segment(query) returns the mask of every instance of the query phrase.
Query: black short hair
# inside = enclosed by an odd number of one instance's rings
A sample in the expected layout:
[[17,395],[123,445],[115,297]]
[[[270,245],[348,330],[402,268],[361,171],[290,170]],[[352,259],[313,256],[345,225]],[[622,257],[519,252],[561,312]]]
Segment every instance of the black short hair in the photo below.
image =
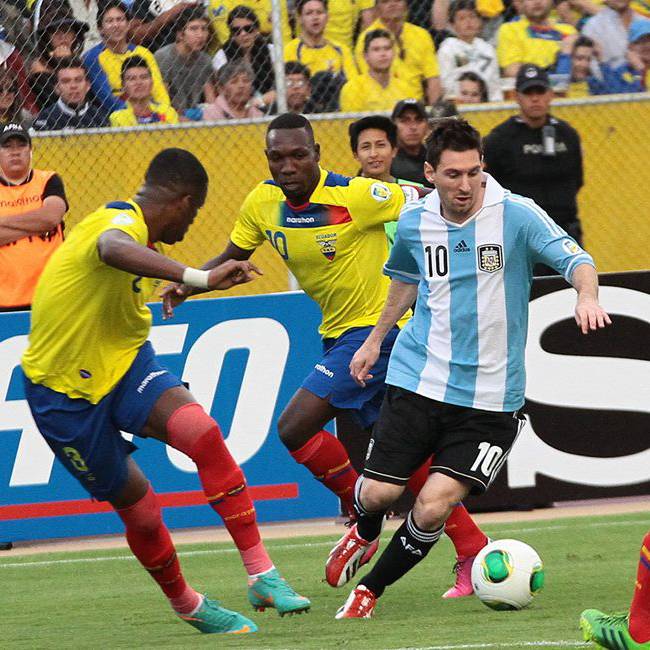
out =
[[208,175],[203,165],[195,155],[186,150],[178,148],[168,148],[159,152],[151,161],[145,174],[145,183],[150,186],[167,189],[178,196],[189,194],[196,197],[204,195],[207,190],[209,179]]
[[128,17],[128,9],[124,2],[120,0],[106,0],[103,2],[98,2],[98,8],[96,18],[96,24],[98,28],[102,28],[102,23],[106,13],[112,9],[117,9],[121,11]]
[[64,57],[56,60],[55,65],[55,76],[58,81],[58,72],[63,69],[68,69],[72,68],[77,69],[83,69],[85,77],[88,81],[89,77],[88,72],[82,60],[77,57]]
[[[295,8],[296,14],[300,15],[306,3],[313,0],[296,0],[295,4]],[[328,11],[328,0],[317,0],[323,5],[326,12]]]
[[243,5],[237,5],[229,12],[227,19],[227,24],[230,29],[234,20],[239,18],[249,20],[254,24],[256,28],[260,29],[260,22],[258,17],[254,10],[247,6]]
[[289,129],[305,129],[313,142],[314,140],[313,128],[309,120],[302,115],[296,113],[288,112],[279,115],[270,122],[267,128],[267,136],[272,130]]
[[372,129],[382,130],[386,135],[388,140],[393,148],[397,146],[397,127],[387,116],[372,115],[360,119],[350,124],[348,131],[349,131],[350,143],[352,152],[356,153],[360,134],[365,130]]
[[596,46],[594,40],[587,36],[581,34],[575,41],[572,48],[572,54],[579,47],[590,47],[592,48]]
[[475,0],[454,0],[449,8],[449,19],[450,23],[453,23],[457,13],[462,10],[466,10],[474,12],[477,16],[481,17],[477,9]]
[[203,6],[191,5],[184,8],[177,16],[173,24],[174,31],[176,34],[185,29],[188,23],[197,20],[203,20],[208,26],[210,22],[208,17],[205,12]]
[[305,65],[298,61],[287,61],[285,64],[285,75],[299,74],[302,75],[309,81],[311,77],[309,69]]
[[426,161],[435,169],[439,163],[443,151],[448,150],[462,152],[476,149],[482,157],[482,143],[480,133],[463,118],[449,117],[432,120],[432,130],[425,142],[426,150]]
[[387,30],[383,29],[374,29],[369,31],[364,38],[363,47],[363,51],[365,54],[368,50],[371,42],[376,39],[381,38],[386,38],[392,41],[391,34]]
[[120,77],[123,83],[125,73],[129,70],[133,68],[146,68],[151,75],[151,71],[147,62],[144,58],[138,55],[134,55],[125,59],[122,64],[121,69]]
[[472,71],[466,71],[459,76],[457,80],[458,82],[465,81],[469,81],[477,83],[479,87],[481,98],[481,102],[488,102],[488,92],[487,85],[485,81],[481,76],[476,73]]

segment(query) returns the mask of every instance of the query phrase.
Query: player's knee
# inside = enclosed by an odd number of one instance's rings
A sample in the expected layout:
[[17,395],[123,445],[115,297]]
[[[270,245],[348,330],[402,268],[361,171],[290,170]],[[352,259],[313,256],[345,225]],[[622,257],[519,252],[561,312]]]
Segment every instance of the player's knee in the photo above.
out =
[[167,424],[168,442],[172,447],[184,453],[192,459],[199,468],[219,459],[228,460],[230,455],[217,422],[197,403],[191,403],[183,406],[176,410],[170,417]]
[[416,499],[413,511],[416,524],[424,530],[433,530],[439,528],[447,519],[458,502],[452,495],[443,493],[423,496],[421,492]]
[[403,486],[386,483],[364,477],[357,494],[357,499],[362,508],[368,512],[380,512],[386,510],[397,500],[404,490]]
[[156,496],[150,486],[149,489],[141,499],[129,507],[118,509],[116,511],[124,523],[127,529],[127,534],[136,532],[142,535],[156,535],[163,524],[161,510]]
[[281,415],[278,421],[278,432],[281,442],[291,451],[295,451],[307,443],[316,432],[310,431],[293,416],[284,411]]

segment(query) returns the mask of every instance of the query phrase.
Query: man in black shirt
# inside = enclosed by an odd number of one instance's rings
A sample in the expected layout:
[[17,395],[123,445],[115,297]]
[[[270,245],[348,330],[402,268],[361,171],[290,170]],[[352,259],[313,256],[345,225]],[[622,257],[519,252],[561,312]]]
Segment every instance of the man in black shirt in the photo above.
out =
[[502,185],[513,192],[531,198],[545,210],[553,220],[582,245],[582,231],[578,216],[577,195],[583,184],[583,169],[580,137],[576,130],[566,122],[553,117],[550,113],[550,106],[553,95],[547,74],[543,69],[531,64],[525,64],[519,70],[516,81],[516,96],[521,112],[494,128],[484,141],[484,158],[487,170]]
[[85,67],[79,60],[69,59],[61,61],[56,72],[56,84],[55,89],[58,99],[55,104],[41,111],[34,123],[34,129],[39,130],[57,130],[69,128],[91,128],[107,126],[108,116],[102,105],[95,101],[90,94],[90,84]]
[[391,118],[397,127],[397,138],[398,152],[393,161],[390,172],[393,177],[418,183],[428,187],[432,187],[424,175],[425,152],[424,140],[428,132],[428,116],[424,104],[413,99],[406,99],[398,102],[394,107]]

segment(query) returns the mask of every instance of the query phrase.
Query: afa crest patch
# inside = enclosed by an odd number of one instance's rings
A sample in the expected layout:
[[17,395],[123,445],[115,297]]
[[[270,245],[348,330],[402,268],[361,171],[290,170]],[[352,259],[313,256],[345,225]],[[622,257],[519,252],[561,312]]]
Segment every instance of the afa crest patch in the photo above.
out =
[[565,251],[570,255],[577,255],[583,252],[579,245],[574,241],[570,239],[564,239],[562,242],[562,246]]
[[503,268],[503,253],[502,246],[498,244],[485,244],[477,247],[478,265],[479,269],[489,273],[493,273]]
[[373,199],[379,202],[383,202],[389,199],[392,195],[391,191],[384,183],[376,182],[371,185],[370,190],[371,195]]
[[326,234],[321,234],[316,236],[316,240],[320,248],[320,252],[331,262],[334,258],[336,253],[337,233],[328,233]]

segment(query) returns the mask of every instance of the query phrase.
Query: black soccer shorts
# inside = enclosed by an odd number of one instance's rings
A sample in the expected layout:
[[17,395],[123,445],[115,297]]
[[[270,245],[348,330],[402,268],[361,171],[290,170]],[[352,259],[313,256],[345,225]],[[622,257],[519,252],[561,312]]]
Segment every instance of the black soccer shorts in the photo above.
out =
[[377,480],[404,486],[413,473],[433,454],[431,472],[440,472],[470,485],[471,493],[478,494],[486,491],[503,465],[524,421],[519,412],[494,412],[443,403],[395,386],[388,386],[368,450],[363,476]]

